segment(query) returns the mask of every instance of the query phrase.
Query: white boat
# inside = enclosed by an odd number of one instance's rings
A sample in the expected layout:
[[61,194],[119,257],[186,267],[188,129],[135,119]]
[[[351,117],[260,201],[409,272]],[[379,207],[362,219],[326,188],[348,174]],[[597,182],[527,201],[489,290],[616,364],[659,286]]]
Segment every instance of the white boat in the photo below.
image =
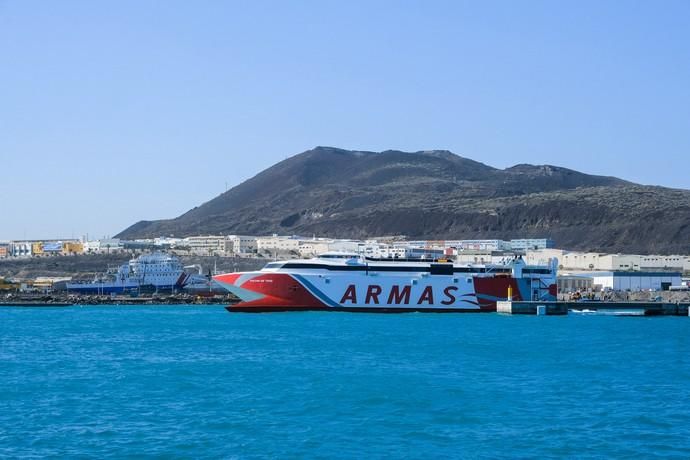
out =
[[208,282],[207,278],[199,274],[187,274],[179,258],[168,254],[158,252],[152,254],[139,256],[120,266],[115,273],[105,275],[99,279],[89,282],[66,283],[66,291],[81,294],[116,294],[139,290],[143,288],[164,291],[171,291],[180,290],[190,283]]
[[548,266],[527,266],[520,257],[505,265],[484,265],[456,264],[449,260],[374,259],[346,253],[327,253],[315,258],[268,263],[261,271],[230,273],[214,276],[215,281],[242,300],[238,303],[227,307],[229,311],[249,312],[303,310],[402,312],[408,311],[459,312],[496,311],[496,302],[510,297],[514,300],[556,300],[556,260]]

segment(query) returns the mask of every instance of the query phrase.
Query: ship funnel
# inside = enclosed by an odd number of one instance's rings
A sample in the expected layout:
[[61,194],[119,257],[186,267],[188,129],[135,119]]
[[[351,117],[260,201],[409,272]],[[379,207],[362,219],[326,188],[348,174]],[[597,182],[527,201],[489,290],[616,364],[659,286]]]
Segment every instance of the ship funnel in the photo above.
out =
[[522,278],[522,271],[526,264],[525,263],[521,256],[516,257],[511,264],[512,268],[512,274],[513,278]]

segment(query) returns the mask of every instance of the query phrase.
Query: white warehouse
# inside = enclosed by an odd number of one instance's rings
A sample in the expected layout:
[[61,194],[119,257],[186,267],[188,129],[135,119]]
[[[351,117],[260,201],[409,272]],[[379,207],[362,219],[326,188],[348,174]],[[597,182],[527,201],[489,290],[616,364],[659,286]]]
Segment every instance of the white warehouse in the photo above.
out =
[[682,281],[681,272],[651,272],[629,271],[611,271],[609,272],[600,272],[580,273],[581,276],[587,276],[592,278],[594,287],[604,290],[610,289],[616,291],[667,290],[672,286],[680,286]]

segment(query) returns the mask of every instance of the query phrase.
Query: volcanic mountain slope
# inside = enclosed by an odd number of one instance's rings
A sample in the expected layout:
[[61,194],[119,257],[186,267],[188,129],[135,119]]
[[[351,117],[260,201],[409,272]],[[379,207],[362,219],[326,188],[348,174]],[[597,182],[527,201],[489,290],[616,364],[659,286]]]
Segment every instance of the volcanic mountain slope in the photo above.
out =
[[174,219],[138,222],[118,235],[122,238],[154,237],[163,235],[186,236],[204,234],[294,234],[360,238],[381,235],[405,235],[412,238],[452,239],[552,237],[560,247],[582,250],[642,253],[684,253],[690,251],[690,191],[638,185],[614,177],[594,176],[555,166],[521,164],[502,170],[444,151],[402,152],[398,151],[370,152],[318,147],[280,162],[212,200]]

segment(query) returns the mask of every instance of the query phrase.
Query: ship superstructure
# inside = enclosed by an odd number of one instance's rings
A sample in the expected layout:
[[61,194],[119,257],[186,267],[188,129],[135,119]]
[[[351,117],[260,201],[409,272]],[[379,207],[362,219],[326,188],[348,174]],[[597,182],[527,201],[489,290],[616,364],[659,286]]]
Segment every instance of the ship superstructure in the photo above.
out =
[[214,277],[215,281],[240,298],[241,302],[227,307],[229,311],[251,312],[301,310],[379,311],[390,312],[421,311],[448,312],[459,311],[495,311],[497,300],[556,300],[556,260],[547,266],[527,266],[521,258],[517,258],[504,265],[461,265],[448,260],[398,259],[377,259],[365,258],[356,254],[328,253],[312,259],[292,260],[268,263],[262,270],[218,275]]

